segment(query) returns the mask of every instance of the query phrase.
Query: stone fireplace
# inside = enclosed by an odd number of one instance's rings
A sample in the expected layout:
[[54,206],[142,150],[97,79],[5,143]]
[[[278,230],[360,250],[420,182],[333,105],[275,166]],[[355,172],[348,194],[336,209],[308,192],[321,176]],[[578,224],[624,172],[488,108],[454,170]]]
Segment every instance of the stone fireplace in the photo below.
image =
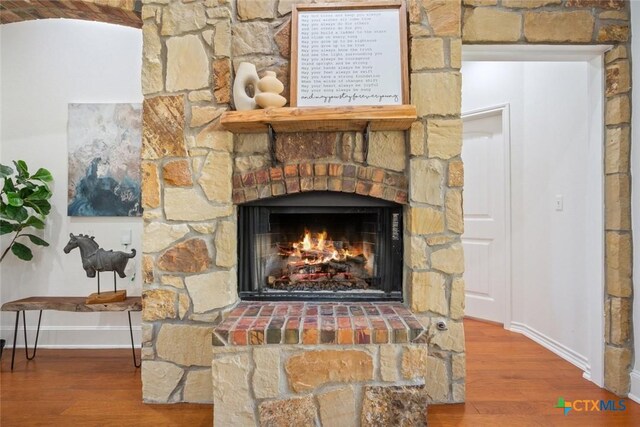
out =
[[[298,408],[301,413],[319,414],[338,400],[350,402],[341,419],[357,419],[364,405],[373,414],[381,398],[412,402],[412,409],[379,416],[424,416],[426,402],[460,402],[464,400],[464,339],[463,330],[462,183],[460,99],[460,22],[433,26],[433,38],[424,34],[420,40],[432,42],[438,64],[412,63],[411,100],[419,116],[409,131],[279,133],[272,142],[266,133],[248,134],[226,132],[220,123],[222,113],[231,108],[232,71],[242,60],[256,64],[259,72],[273,69],[284,82],[288,80],[290,1],[214,1],[161,4],[144,4],[144,130],[143,155],[145,224],[144,253],[143,396],[147,402],[216,402],[216,419],[224,425],[238,419],[248,424],[261,422],[286,408]],[[321,379],[307,387],[309,373]],[[435,14],[432,22],[446,17]]]
[[[454,304],[452,315],[458,321],[462,315],[462,254],[456,230],[461,221],[460,190],[445,179],[447,160],[437,159],[414,162],[407,133],[397,132],[373,132],[367,148],[365,136],[361,132],[279,133],[272,148],[266,134],[238,134],[234,140],[232,191],[238,234],[238,299],[244,300],[223,316],[224,320],[215,327],[213,337],[213,382],[215,418],[224,424],[261,422],[280,413],[316,413],[315,400],[347,399],[339,418],[325,418],[326,423],[358,419],[362,405],[377,405],[379,396],[394,392],[397,398],[415,403],[413,409],[404,408],[408,417],[424,417],[427,402],[462,401],[464,363],[462,324],[449,318],[449,304]],[[459,161],[459,131],[448,148],[444,139],[442,156]],[[450,131],[460,121],[443,119],[433,123]],[[321,372],[324,364],[337,367],[333,371]],[[254,378],[238,389],[234,384]],[[432,135],[440,135],[440,128],[432,128]],[[361,397],[368,393],[373,396],[370,402]],[[313,414],[299,422],[312,422]],[[430,260],[435,270],[427,271]]]

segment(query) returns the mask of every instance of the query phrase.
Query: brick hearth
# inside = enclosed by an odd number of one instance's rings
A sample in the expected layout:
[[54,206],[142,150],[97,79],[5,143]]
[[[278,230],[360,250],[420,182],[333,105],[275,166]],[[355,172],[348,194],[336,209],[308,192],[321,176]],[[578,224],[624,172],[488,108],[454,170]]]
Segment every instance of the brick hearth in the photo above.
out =
[[215,328],[212,343],[216,346],[236,345],[289,344],[371,344],[408,343],[418,339],[425,330],[419,321],[402,303],[323,303],[243,302],[230,312],[226,320]]

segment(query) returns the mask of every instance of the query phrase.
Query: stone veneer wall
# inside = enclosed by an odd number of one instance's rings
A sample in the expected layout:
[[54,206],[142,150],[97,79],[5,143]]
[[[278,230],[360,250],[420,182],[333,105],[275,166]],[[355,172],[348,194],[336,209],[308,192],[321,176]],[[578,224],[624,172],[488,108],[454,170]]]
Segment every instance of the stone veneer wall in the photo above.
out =
[[[236,301],[236,202],[303,189],[349,191],[405,203],[405,301],[427,329],[433,317],[448,319],[449,329],[429,351],[445,368],[441,386],[447,391],[439,401],[464,401],[464,377],[452,378],[452,359],[464,363],[462,253],[462,183],[460,99],[461,8],[459,2],[424,2],[424,23],[412,26],[411,97],[420,117],[409,132],[381,132],[372,134],[367,160],[363,157],[362,135],[328,133],[279,135],[276,150],[284,180],[270,168],[265,135],[232,135],[220,129],[219,116],[230,107],[231,70],[244,59],[257,65],[258,71],[274,70],[288,88],[288,67],[291,0],[238,1],[212,0],[190,2],[147,0],[143,7],[143,90],[145,94],[143,125],[143,202],[145,207],[143,321],[143,394],[146,402],[211,401],[211,328]],[[253,183],[269,169],[270,185]]]
[[630,103],[631,81],[629,49],[630,28],[628,2],[619,0],[464,0],[462,38],[464,44],[611,44],[612,48],[605,56],[606,73],[605,138],[605,257],[606,284],[604,313],[606,321],[605,330],[605,387],[620,396],[629,393],[633,355],[632,326],[632,262],[630,144]]

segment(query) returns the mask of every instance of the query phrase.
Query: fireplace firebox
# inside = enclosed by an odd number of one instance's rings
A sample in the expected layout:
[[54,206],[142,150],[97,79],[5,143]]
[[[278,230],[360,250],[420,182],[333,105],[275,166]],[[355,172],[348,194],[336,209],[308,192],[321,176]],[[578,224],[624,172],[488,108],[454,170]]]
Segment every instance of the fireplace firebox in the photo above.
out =
[[402,259],[403,249],[402,206],[388,201],[346,193],[312,192],[254,201],[239,206],[238,242],[239,262],[239,294],[242,299],[255,300],[305,300],[402,301]]

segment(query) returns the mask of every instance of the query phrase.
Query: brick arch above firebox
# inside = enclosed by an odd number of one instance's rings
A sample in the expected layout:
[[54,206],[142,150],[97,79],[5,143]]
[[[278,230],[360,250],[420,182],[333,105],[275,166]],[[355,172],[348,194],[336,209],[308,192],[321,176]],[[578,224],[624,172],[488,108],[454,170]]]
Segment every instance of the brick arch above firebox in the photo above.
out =
[[60,18],[104,22],[138,28],[142,28],[141,9],[140,1],[133,0],[82,0],[54,1],[44,1],[34,2],[22,0],[14,0],[0,2],[0,24],[4,24],[18,22],[41,19],[51,19]]
[[407,205],[408,180],[404,174],[386,170],[378,167],[359,165],[348,163],[331,163],[306,162],[295,164],[279,165],[242,173],[233,173],[233,203],[239,204],[260,199],[313,191],[327,191],[358,194]]

